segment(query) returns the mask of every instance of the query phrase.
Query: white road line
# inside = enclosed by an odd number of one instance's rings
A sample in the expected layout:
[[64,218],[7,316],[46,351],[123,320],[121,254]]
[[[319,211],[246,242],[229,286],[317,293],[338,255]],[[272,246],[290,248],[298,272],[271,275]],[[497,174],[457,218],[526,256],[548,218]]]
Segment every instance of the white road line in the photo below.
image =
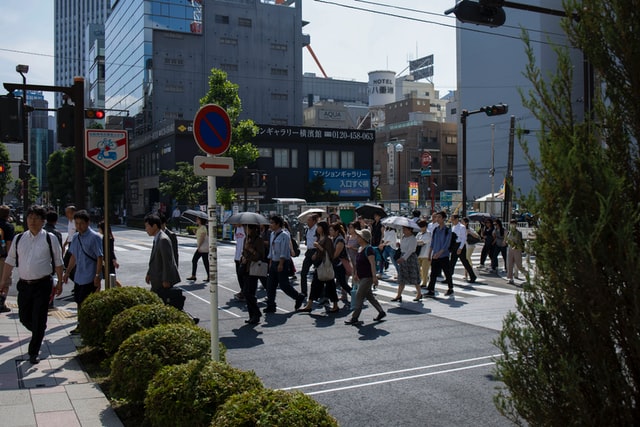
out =
[[396,382],[436,375],[449,373],[494,365],[494,362],[486,363],[451,369],[404,377],[384,380],[361,384],[330,389],[306,393],[305,394],[310,396],[315,395],[359,388],[381,384]]
[[[143,246],[132,244],[125,244],[127,245],[123,245],[125,249],[126,248],[132,248],[136,250],[149,250],[153,249],[151,247]],[[122,247],[123,246],[118,246],[118,247]]]
[[[194,293],[187,290],[180,286],[176,286],[179,288],[184,292],[197,299],[205,303],[211,305],[210,301],[195,294]],[[218,307],[218,309],[234,316],[238,318],[243,317],[231,311],[225,309],[221,307]]]

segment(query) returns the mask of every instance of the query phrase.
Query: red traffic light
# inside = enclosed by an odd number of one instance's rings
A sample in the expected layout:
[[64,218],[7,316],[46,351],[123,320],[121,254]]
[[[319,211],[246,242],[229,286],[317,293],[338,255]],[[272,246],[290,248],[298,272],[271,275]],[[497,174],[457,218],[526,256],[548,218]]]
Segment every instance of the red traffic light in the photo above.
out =
[[4,174],[6,171],[6,166],[4,164],[0,164],[0,174]]
[[85,118],[88,119],[100,120],[105,118],[105,111],[101,109],[85,109]]
[[507,113],[508,111],[508,105],[504,104],[499,104],[490,106],[483,107],[479,110],[482,111],[488,116],[502,115]]

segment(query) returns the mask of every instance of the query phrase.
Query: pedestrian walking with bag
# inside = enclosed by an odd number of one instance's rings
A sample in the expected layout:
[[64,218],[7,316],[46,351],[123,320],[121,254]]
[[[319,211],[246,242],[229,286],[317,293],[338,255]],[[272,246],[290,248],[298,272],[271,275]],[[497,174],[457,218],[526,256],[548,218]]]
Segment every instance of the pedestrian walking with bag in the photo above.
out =
[[261,315],[256,296],[257,286],[259,277],[266,277],[268,273],[268,265],[265,261],[266,256],[264,242],[261,237],[258,225],[248,225],[244,228],[247,232],[245,237],[241,260],[241,264],[243,269],[243,285],[242,292],[245,298],[249,315],[249,319],[245,320],[245,323],[254,325],[260,322]]
[[208,232],[206,224],[207,223],[206,219],[200,217],[196,217],[196,222],[198,226],[196,233],[196,250],[192,259],[192,275],[185,280],[192,281],[197,281],[196,275],[197,267],[199,259],[202,258],[203,263],[205,270],[205,282],[209,282],[209,259],[208,261],[209,245]]
[[419,248],[418,259],[420,270],[420,288],[427,288],[429,280],[429,272],[431,261],[428,255],[432,236],[430,231],[428,229],[428,224],[426,220],[419,220],[416,224],[420,227],[420,231],[416,236],[417,247]]
[[333,243],[329,235],[329,224],[325,221],[318,221],[316,231],[316,240],[314,247],[316,251],[312,258],[315,268],[311,285],[311,289],[307,303],[305,307],[298,310],[300,312],[304,312],[311,313],[313,306],[313,301],[324,297],[328,298],[332,303],[332,307],[329,312],[334,313],[339,311],[337,292],[336,293],[335,273],[333,264],[334,258],[334,250]]
[[351,295],[351,288],[348,283],[348,277],[352,275],[353,271],[353,268],[348,256],[346,247],[345,232],[341,223],[334,223],[329,226],[329,234],[332,240],[334,248],[333,258],[334,260],[334,269],[336,284],[340,286],[341,290],[341,300],[347,305],[349,305],[348,295]]
[[[509,226],[509,230],[505,239],[508,247],[507,258],[507,279],[509,284],[515,284],[514,279],[519,279],[518,272],[521,272],[525,277],[527,273],[524,269],[522,263],[522,255],[524,248],[524,243],[522,233],[517,228],[517,220],[511,219]],[[513,270],[517,267],[517,271]]]
[[[177,266],[174,257],[171,242],[169,238],[162,230],[162,223],[160,217],[154,214],[146,215],[144,220],[145,226],[145,230],[149,236],[153,237],[153,245],[149,261],[149,266],[145,278],[145,282],[151,285],[151,291],[156,292],[165,303],[177,306],[181,305],[174,302],[170,290],[174,285],[180,282],[180,278]],[[184,299],[180,303],[184,305]]]
[[352,301],[353,312],[350,319],[345,320],[344,324],[351,325],[358,325],[361,323],[359,319],[365,298],[378,312],[378,315],[372,320],[380,321],[387,315],[374,295],[371,287],[379,282],[376,273],[376,257],[374,249],[370,244],[372,238],[370,230],[365,229],[356,231],[360,248],[356,256],[356,260],[354,272],[354,279],[358,284],[355,300]]
[[504,270],[507,271],[507,244],[505,239],[506,235],[506,231],[500,219],[496,219],[493,233],[494,241],[491,260],[492,272],[497,274],[499,265],[498,260],[498,256],[502,255],[503,260],[504,264]]
[[[473,268],[472,256],[475,249],[476,244],[480,243],[481,239],[479,234],[471,227],[469,225],[469,219],[466,217],[462,218],[462,222],[466,228],[467,235],[466,248],[466,256],[470,266]],[[465,280],[467,280],[469,276],[467,271],[465,268]]]
[[402,227],[402,232],[403,236],[401,240],[399,250],[401,254],[397,260],[398,268],[398,287],[396,297],[391,300],[393,302],[402,302],[402,293],[406,285],[414,285],[416,290],[416,297],[412,300],[416,302],[422,300],[422,296],[420,284],[419,268],[418,261],[416,254],[417,242],[416,238],[413,234],[413,229],[410,227]]
[[53,281],[52,272],[57,276],[56,295],[60,295],[63,287],[63,269],[62,250],[55,236],[43,230],[47,211],[42,206],[31,206],[25,213],[27,230],[14,238],[15,242],[9,249],[0,281],[0,292],[5,293],[11,285],[11,275],[14,268],[18,271],[19,279],[17,283],[18,297],[18,313],[20,321],[32,334],[28,347],[28,353],[30,364],[36,364],[40,362],[39,355],[47,324],[48,306]]

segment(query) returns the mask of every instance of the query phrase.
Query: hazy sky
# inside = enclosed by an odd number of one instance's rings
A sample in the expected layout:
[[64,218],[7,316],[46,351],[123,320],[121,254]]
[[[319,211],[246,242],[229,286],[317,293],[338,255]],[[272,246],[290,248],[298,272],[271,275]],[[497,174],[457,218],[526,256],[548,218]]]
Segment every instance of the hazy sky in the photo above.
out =
[[[329,78],[367,81],[369,71],[385,69],[400,73],[406,68],[409,60],[428,55],[434,54],[434,85],[443,95],[456,86],[455,20],[444,16],[442,11],[454,5],[455,0],[303,0],[303,19],[310,23],[303,28],[303,32],[311,36],[311,45]],[[21,76],[14,71],[17,64],[28,64],[30,69],[27,75],[28,83],[53,85],[53,11],[54,0],[1,0],[0,12],[0,82],[10,82],[21,83]],[[313,72],[322,77],[321,71],[305,48],[303,55],[303,67],[305,72]],[[54,96],[46,95],[50,102]],[[2,87],[0,93],[5,93]]]

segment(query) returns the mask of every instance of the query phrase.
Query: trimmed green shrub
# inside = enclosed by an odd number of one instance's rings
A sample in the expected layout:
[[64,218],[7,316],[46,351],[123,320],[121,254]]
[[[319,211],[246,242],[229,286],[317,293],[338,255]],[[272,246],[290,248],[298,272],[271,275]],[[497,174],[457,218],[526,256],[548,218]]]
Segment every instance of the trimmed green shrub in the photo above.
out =
[[111,368],[111,390],[114,396],[126,399],[132,402],[143,402],[148,384],[156,373],[165,366],[185,363],[193,359],[210,359],[210,336],[209,332],[194,325],[176,324],[166,324],[143,330],[132,335],[121,344],[112,361]]
[[84,344],[96,347],[102,347],[104,343],[105,333],[114,316],[128,308],[141,304],[163,304],[160,298],[154,293],[146,289],[138,287],[120,287],[109,289],[92,294],[83,302],[78,313],[79,328]]
[[109,354],[114,354],[122,343],[130,336],[137,332],[162,324],[176,323],[187,324],[193,324],[193,320],[185,313],[171,306],[155,304],[139,304],[115,315],[107,329],[105,334],[104,349]]
[[211,426],[230,427],[259,426],[282,427],[327,427],[338,426],[337,421],[328,413],[327,409],[308,396],[298,391],[294,392],[266,389],[254,389],[231,397],[219,408]]
[[151,425],[157,427],[186,427],[209,426],[217,408],[233,395],[252,389],[260,389],[264,386],[254,372],[243,371],[221,362],[198,360],[193,360],[184,364],[164,367],[154,376],[147,389],[145,401],[145,416],[151,421]]

